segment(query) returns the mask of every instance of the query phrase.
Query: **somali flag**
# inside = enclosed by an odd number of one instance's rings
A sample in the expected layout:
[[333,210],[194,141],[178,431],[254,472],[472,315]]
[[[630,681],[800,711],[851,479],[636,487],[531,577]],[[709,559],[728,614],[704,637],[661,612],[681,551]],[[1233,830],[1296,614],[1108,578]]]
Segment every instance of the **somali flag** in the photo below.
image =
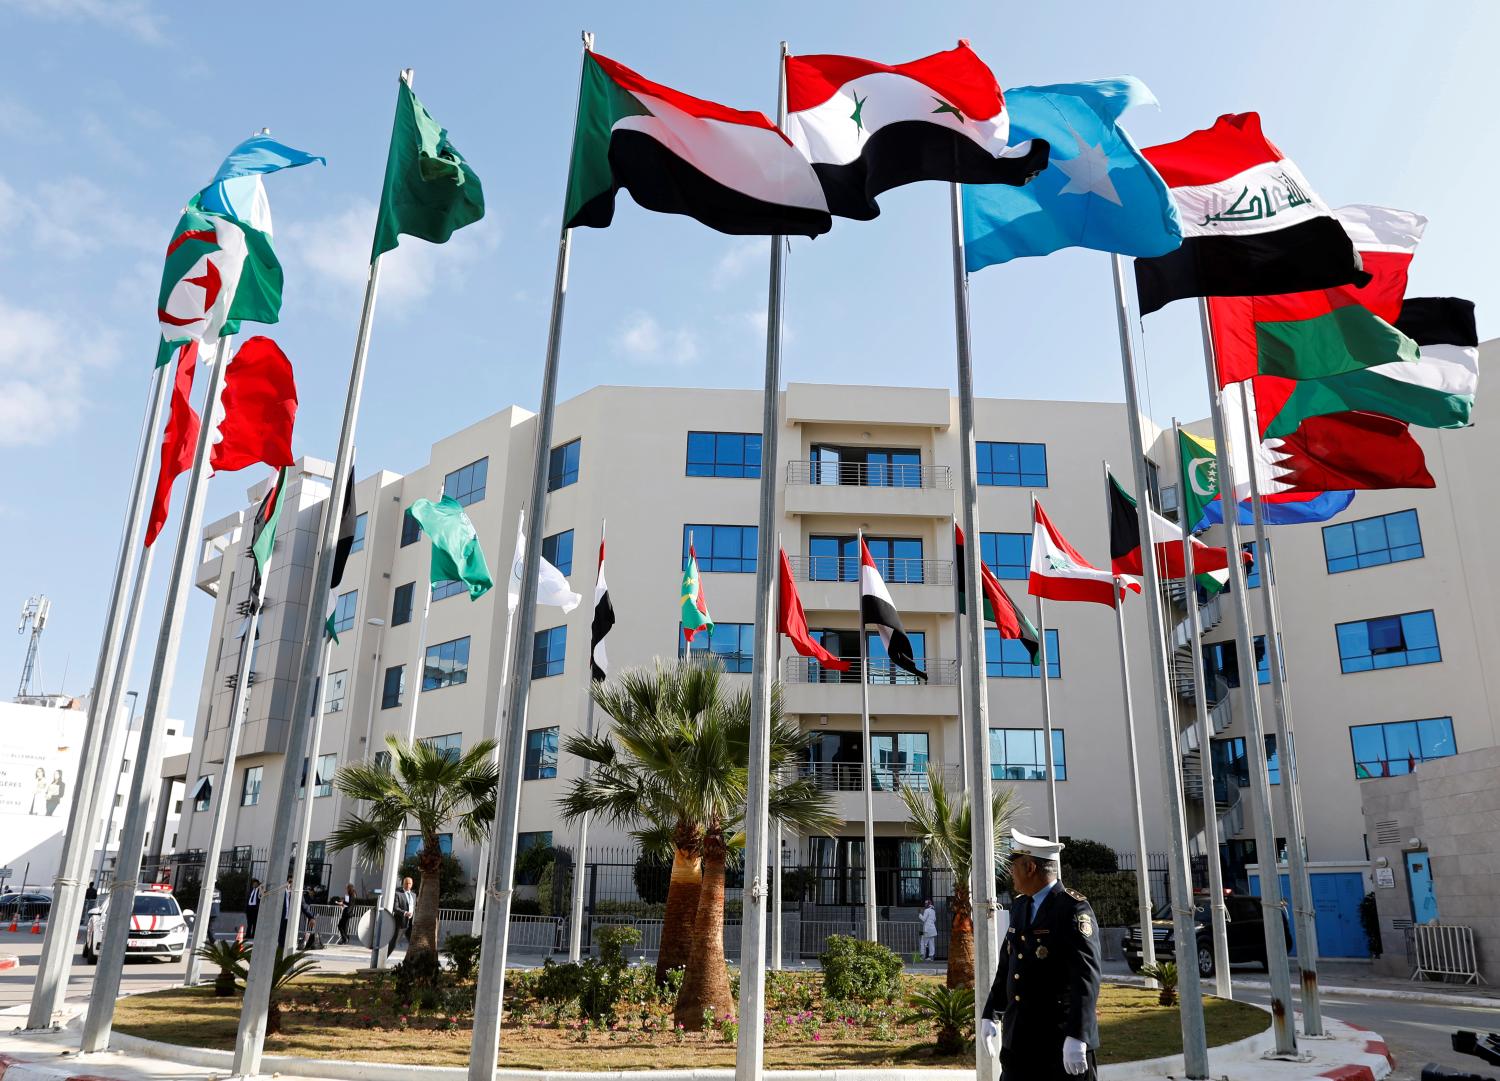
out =
[[968,272],[1023,256],[1039,256],[1075,246],[1134,256],[1160,256],[1181,246],[1181,227],[1166,184],[1118,124],[1119,116],[1132,105],[1156,105],[1156,100],[1144,83],[1129,75],[1089,82],[1018,88],[1005,92],[1012,145],[1036,137],[1050,142],[1051,159],[1047,168],[1026,186],[964,185],[962,199]]
[[[1327,492],[1287,492],[1270,494],[1263,496],[1263,512],[1266,525],[1289,525],[1326,522],[1346,509],[1354,499],[1354,491],[1331,491]],[[1221,498],[1215,497],[1204,509],[1202,519],[1191,528],[1195,532],[1223,522],[1223,510]],[[1240,525],[1253,524],[1253,510],[1249,498],[1240,502],[1238,520]]]
[[243,141],[225,158],[213,178],[194,200],[201,209],[247,224],[268,235],[271,231],[269,208],[260,178],[264,174],[315,162],[326,165],[326,159],[285,145],[267,135],[257,134]]

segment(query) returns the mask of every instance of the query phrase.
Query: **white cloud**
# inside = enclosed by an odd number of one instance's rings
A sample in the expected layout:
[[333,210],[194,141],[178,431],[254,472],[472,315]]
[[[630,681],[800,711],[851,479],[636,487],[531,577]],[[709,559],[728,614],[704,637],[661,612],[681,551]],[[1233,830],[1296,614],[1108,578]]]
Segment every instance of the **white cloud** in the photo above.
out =
[[665,328],[651,315],[638,311],[630,314],[615,334],[614,345],[616,350],[642,363],[684,366],[694,362],[698,355],[698,342],[695,333],[686,327]]
[[724,288],[740,278],[746,271],[755,266],[768,266],[769,246],[764,236],[738,239],[719,257],[712,274],[712,285],[717,289]]
[[39,310],[12,305],[0,296],[0,446],[44,445],[76,428],[90,404],[87,392],[90,373],[114,363],[119,353],[112,340],[93,331],[82,331],[73,321]]
[[165,248],[168,237],[157,224],[121,209],[118,196],[93,181],[76,175],[51,178],[33,195],[22,194],[0,177],[0,228],[13,227],[18,235],[24,232],[45,258],[76,259],[86,257],[98,260],[105,250],[118,247],[158,256]]
[[147,44],[163,44],[167,39],[163,18],[144,0],[0,0],[0,4],[34,17],[74,21],[87,21],[124,32]]

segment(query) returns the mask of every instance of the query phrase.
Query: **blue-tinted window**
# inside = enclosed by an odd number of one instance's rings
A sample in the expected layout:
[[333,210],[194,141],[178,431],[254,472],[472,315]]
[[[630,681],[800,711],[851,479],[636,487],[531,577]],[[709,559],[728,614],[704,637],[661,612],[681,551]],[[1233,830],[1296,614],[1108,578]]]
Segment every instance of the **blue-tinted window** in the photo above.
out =
[[980,485],[995,486],[1046,487],[1048,482],[1046,445],[1041,443],[989,442],[980,441],[976,447],[977,480]]
[[[423,840],[420,834],[408,834],[405,840],[403,862],[416,858],[421,851]],[[441,852],[445,855],[452,855],[452,833],[439,833],[437,837]]]
[[999,579],[1028,581],[1032,541],[1032,533],[981,533],[981,559]]
[[429,747],[439,751],[450,761],[455,761],[462,755],[462,733],[452,733],[423,738],[419,741]]
[[1433,611],[1417,612],[1338,624],[1335,628],[1343,673],[1349,673],[1437,662],[1442,660]]
[[427,647],[425,655],[421,690],[426,691],[466,683],[471,638],[465,637]]
[[461,581],[453,580],[446,580],[431,584],[432,601],[439,601],[457,595],[468,595],[469,590],[467,585]]
[[1247,589],[1258,587],[1261,583],[1261,564],[1258,553],[1257,542],[1252,541],[1241,546],[1243,550],[1250,552],[1253,562],[1246,570],[1245,577]]
[[533,679],[562,675],[564,668],[567,629],[565,625],[535,632],[534,639],[532,670]]
[[556,777],[559,741],[559,728],[555,726],[527,731],[523,778],[525,780],[548,779]]
[[350,551],[351,554],[362,551],[365,545],[367,522],[368,517],[367,513],[356,514],[353,540]]
[[[815,581],[858,581],[860,560],[857,535],[815,535],[809,538],[809,579]],[[866,537],[865,541],[878,570],[885,582],[920,583],[926,579],[921,538]]]
[[741,478],[756,478],[760,477],[762,439],[761,435],[748,433],[694,432],[687,433],[687,476]]
[[[1226,688],[1240,687],[1237,647],[1233,639],[1224,642],[1204,643],[1203,652],[1206,686],[1210,702],[1217,702],[1221,696],[1219,692]],[[1253,644],[1257,667],[1257,683],[1266,685],[1270,680],[1269,662],[1264,635],[1255,635]]]
[[407,508],[402,515],[402,528],[400,540],[400,546],[405,547],[417,542],[422,534],[420,525]]
[[254,806],[258,804],[261,793],[263,774],[263,766],[252,766],[245,769],[242,786],[241,801],[241,806]]
[[[890,684],[909,685],[918,683],[917,677],[891,662],[882,639],[877,631],[869,630],[866,634],[866,648],[869,667],[868,681],[872,684]],[[925,632],[908,631],[907,635],[917,667],[926,672],[925,653]],[[854,661],[851,667],[854,679],[858,681],[857,638],[855,644]]]
[[[992,780],[1046,780],[1045,730],[1024,728],[992,729],[990,731],[990,754]],[[1052,732],[1054,777],[1058,781],[1067,781],[1064,731],[1055,727]]]
[[[553,835],[551,831],[536,831],[534,832],[518,832],[516,838],[516,856],[517,862],[528,851],[534,848],[552,848]],[[538,869],[517,869],[515,876],[516,885],[536,885],[541,873]]]
[[1360,779],[1407,774],[1423,761],[1455,755],[1457,751],[1451,716],[1426,719],[1350,726],[1350,730],[1355,776]]
[[682,552],[682,567],[687,568],[690,538],[696,551],[700,572],[754,573],[756,569],[758,528],[754,526],[687,524],[683,529]]
[[488,457],[480,459],[445,476],[443,492],[464,506],[468,506],[485,498],[487,482]]
[[570,575],[572,571],[574,531],[568,530],[544,538],[542,542],[542,557],[565,576]]
[[[1213,740],[1211,754],[1216,789],[1216,798],[1220,802],[1230,802],[1226,784],[1232,782],[1241,788],[1248,787],[1250,779],[1246,742],[1243,736]],[[1280,783],[1280,765],[1275,736],[1267,733],[1264,737],[1266,763],[1269,783],[1274,785]]]
[[333,629],[340,633],[352,629],[355,623],[358,597],[358,590],[342,594],[338,597],[333,614]]
[[1421,558],[1424,553],[1417,511],[1413,509],[1323,527],[1323,540],[1327,570],[1329,574]]
[[383,679],[382,696],[382,709],[399,708],[401,704],[402,696],[404,689],[404,665],[397,665],[386,668]]
[[920,451],[912,449],[857,447],[816,444],[811,449],[810,480],[813,484],[882,487],[921,487],[924,481]]
[[[991,678],[1040,678],[1040,663],[1033,664],[1028,650],[1022,640],[1001,638],[998,628],[985,627],[985,652],[987,676]],[[1060,678],[1060,660],[1057,631],[1049,628],[1046,632],[1047,665],[1049,678]]]
[[575,440],[552,449],[549,456],[548,479],[548,491],[554,491],[577,482],[579,474],[581,440]]
[[679,656],[712,657],[720,662],[727,673],[750,673],[752,669],[754,642],[754,624],[742,623],[718,623],[711,631],[701,630],[695,635],[690,647],[679,624]]
[[415,582],[410,582],[398,586],[393,592],[391,626],[399,626],[411,621]]

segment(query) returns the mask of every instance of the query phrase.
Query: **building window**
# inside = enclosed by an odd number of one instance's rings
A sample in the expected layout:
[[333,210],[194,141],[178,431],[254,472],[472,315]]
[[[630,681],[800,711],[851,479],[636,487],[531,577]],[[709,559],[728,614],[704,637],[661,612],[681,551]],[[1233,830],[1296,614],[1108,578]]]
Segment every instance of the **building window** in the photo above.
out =
[[1253,541],[1241,545],[1242,550],[1250,554],[1252,562],[1245,572],[1246,588],[1250,589],[1259,587],[1261,583],[1261,562],[1258,555],[1257,542]]
[[[1211,758],[1215,789],[1215,800],[1220,803],[1232,802],[1227,786],[1231,783],[1242,789],[1250,785],[1250,778],[1246,740],[1242,737],[1211,740]],[[1265,755],[1269,783],[1275,785],[1280,783],[1280,766],[1275,735],[1267,733],[1264,737]]]
[[722,663],[725,673],[751,673],[754,647],[754,625],[746,623],[718,623],[709,631],[701,631],[695,635],[690,647],[679,625],[679,656],[700,659],[712,657]]
[[535,632],[532,667],[532,678],[537,679],[563,674],[566,646],[566,625]]
[[929,736],[926,732],[875,734],[870,737],[873,753],[873,786],[875,791],[899,791],[904,788],[918,787],[924,790],[927,786],[927,768],[929,761]]
[[467,595],[469,591],[468,586],[461,581],[453,580],[446,580],[431,584],[431,600],[437,601],[461,594]]
[[460,732],[422,738],[419,742],[442,753],[450,761],[456,761],[462,754],[462,736]]
[[356,515],[354,527],[353,541],[350,550],[351,554],[362,551],[365,545],[366,530],[368,513],[361,513]]
[[542,544],[542,557],[565,576],[571,575],[572,570],[574,535],[574,530],[568,530],[544,538]]
[[1336,632],[1342,672],[1349,673],[1437,662],[1442,661],[1433,611],[1418,612],[1336,624]]
[[466,683],[471,638],[464,637],[428,647],[425,655],[421,690],[428,691]]
[[1046,487],[1048,483],[1046,444],[1040,443],[987,442],[977,442],[976,453],[978,484],[989,486]]
[[391,616],[391,626],[397,626],[411,622],[412,614],[415,582],[409,582],[396,587],[393,593]]
[[206,811],[211,807],[213,780],[208,776],[200,776],[193,789],[192,798],[193,810],[197,812]]
[[338,757],[336,753],[319,755],[314,785],[314,798],[330,797],[333,793],[333,786],[338,767]]
[[252,766],[245,769],[242,786],[241,801],[241,806],[254,806],[259,803],[261,791],[263,772],[263,766]]
[[918,488],[924,486],[920,451],[914,449],[842,446],[817,444],[811,448],[810,483],[822,485]]
[[358,598],[358,590],[342,594],[338,597],[333,614],[333,629],[337,632],[342,632],[352,629],[355,622]]
[[687,439],[687,456],[686,475],[695,477],[760,478],[762,438],[759,434],[741,433],[701,432],[689,431]]
[[400,708],[404,689],[404,665],[397,665],[386,668],[383,679],[382,700],[382,709]]
[[554,491],[578,482],[581,444],[581,440],[576,439],[570,442],[554,448],[550,451],[548,473],[548,491]]
[[[992,780],[1044,780],[1046,767],[1045,748],[1045,731],[1041,729],[1012,728],[998,729],[991,728],[990,733],[990,751]],[[1052,733],[1054,777],[1058,782],[1067,780],[1064,730],[1055,728]]]
[[[814,535],[809,538],[809,579],[815,581],[858,581],[860,558],[857,535]],[[882,577],[886,582],[919,583],[924,582],[925,564],[923,558],[923,544],[920,538],[904,538],[865,536],[865,542]]]
[[1032,545],[1032,533],[981,533],[981,559],[999,579],[1025,581],[1029,579],[1029,569]]
[[686,524],[683,529],[682,553],[683,569],[687,568],[690,540],[696,551],[700,572],[752,573],[756,572],[758,526]]
[[325,713],[331,713],[342,711],[345,705],[347,680],[347,670],[330,673],[327,688],[325,702]]
[[443,488],[444,495],[450,496],[462,505],[467,506],[485,499],[488,461],[487,456],[446,475]]
[[417,542],[421,534],[421,526],[408,509],[403,513],[402,522],[402,528],[400,540],[400,546],[405,547]]
[[[1221,695],[1216,692],[1221,681],[1226,689],[1240,687],[1237,647],[1234,639],[1225,642],[1205,643],[1203,649],[1206,685],[1210,702],[1217,703]],[[1270,682],[1269,662],[1264,635],[1255,635],[1253,643],[1257,667],[1257,682],[1264,685]]]
[[[1160,488],[1161,512],[1164,516],[1175,520],[1180,511],[1179,491],[1177,485],[1168,485]],[[1188,523],[1190,527],[1196,523]]]
[[1413,509],[1323,527],[1323,541],[1327,571],[1331,574],[1420,558],[1424,553],[1417,511]]
[[559,728],[555,726],[546,728],[529,730],[527,734],[523,780],[551,779],[556,777],[558,756]]
[[391,756],[389,751],[382,750],[375,752],[373,760],[375,767],[385,773],[389,773],[391,769]]
[[[517,863],[529,850],[552,848],[553,836],[552,831],[535,831],[533,832],[518,832],[516,839],[516,857]],[[530,867],[516,870],[515,881],[516,885],[536,885],[541,872]]]
[[1350,731],[1355,777],[1359,779],[1400,775],[1412,772],[1420,762],[1456,755],[1457,751],[1451,716],[1426,719],[1350,726]]
[[[987,678],[1040,678],[1040,664],[1033,664],[1030,653],[1020,639],[1002,639],[997,628],[985,627],[985,651]],[[1060,659],[1057,630],[1049,628],[1046,632],[1047,669],[1049,678],[1060,678]]]
[[[415,859],[420,853],[424,841],[420,834],[414,833],[406,835],[403,851],[403,862]],[[452,833],[439,833],[437,837],[439,848],[443,855],[452,855]]]

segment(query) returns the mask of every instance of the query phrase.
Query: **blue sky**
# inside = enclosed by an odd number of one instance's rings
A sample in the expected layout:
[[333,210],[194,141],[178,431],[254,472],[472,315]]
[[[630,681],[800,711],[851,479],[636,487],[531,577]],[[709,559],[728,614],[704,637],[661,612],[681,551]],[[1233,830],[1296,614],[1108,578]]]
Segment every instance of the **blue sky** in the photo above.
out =
[[[1481,337],[1500,333],[1496,275],[1484,269],[1500,241],[1488,189],[1500,171],[1500,144],[1491,131],[1493,43],[1500,38],[1500,6],[1480,0],[1414,5],[1266,1],[1250,10],[1182,5],[952,3],[532,4],[261,3],[252,8],[110,0],[0,0],[0,40],[8,45],[0,90],[0,538],[0,603],[13,611],[35,591],[54,601],[41,659],[45,690],[82,693],[89,685],[154,346],[161,254],[180,207],[235,143],[260,126],[330,162],[277,175],[268,182],[288,291],[276,338],[296,365],[301,394],[296,450],[331,457],[355,330],[399,67],[415,67],[417,92],[484,180],[488,217],[441,249],[409,241],[386,261],[360,431],[360,472],[418,466],[433,440],[512,403],[535,408],[577,75],[580,28],[596,32],[598,49],[669,85],[740,107],[774,111],[777,43],[785,36],[794,52],[844,52],[898,62],[969,40],[1006,87],[1134,73],[1152,86],[1163,106],[1125,117],[1140,144],[1172,140],[1226,112],[1253,110],[1331,205],[1368,201],[1420,211],[1432,219],[1412,272],[1413,293],[1466,295],[1479,303]],[[755,387],[762,377],[766,242],[720,236],[683,219],[646,214],[623,197],[613,228],[577,236],[560,384],[564,396],[598,383]],[[789,380],[931,385],[952,380],[953,328],[945,187],[927,184],[886,194],[876,222],[841,222],[819,241],[794,241],[789,263],[785,373]],[[1119,400],[1122,395],[1107,256],[1074,251],[982,271],[972,285],[977,393],[995,396]],[[1147,407],[1158,421],[1207,411],[1194,309],[1179,303],[1147,321]],[[194,593],[171,714],[193,716],[211,602]],[[229,512],[260,474],[251,469],[211,484],[207,519]],[[0,692],[10,694],[26,640],[0,635]],[[144,689],[159,608],[151,607],[130,687]]]

